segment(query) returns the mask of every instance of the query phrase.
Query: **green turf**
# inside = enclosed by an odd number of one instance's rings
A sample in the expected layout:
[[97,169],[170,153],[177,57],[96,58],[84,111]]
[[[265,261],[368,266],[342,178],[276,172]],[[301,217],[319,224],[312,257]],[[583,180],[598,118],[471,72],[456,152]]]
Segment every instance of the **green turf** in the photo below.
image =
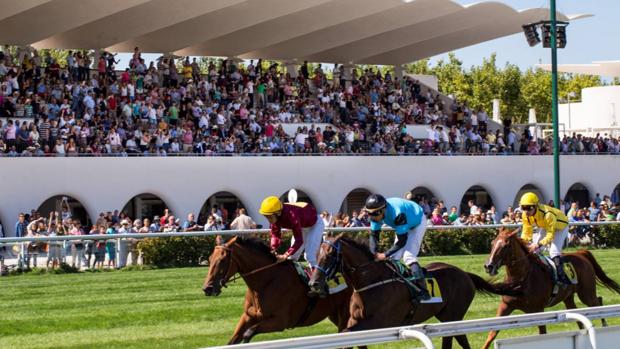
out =
[[[232,332],[242,309],[243,296],[245,288],[242,282],[231,284],[218,298],[205,297],[200,288],[207,271],[206,267],[177,269],[49,275],[25,275],[0,278],[0,348],[103,348],[196,348],[225,344]],[[336,328],[327,320],[314,326],[290,330],[280,333],[258,335],[253,341],[260,341],[301,336],[334,333]],[[482,265],[485,256],[472,256],[440,257],[423,258],[423,262],[442,261],[456,265],[468,271],[483,275]],[[620,281],[620,250],[601,250],[593,252],[609,276]],[[493,317],[497,305],[498,298],[477,296],[466,319]],[[620,296],[600,287],[599,294],[603,296],[606,304],[620,303]],[[535,328],[501,332],[500,337],[536,334]],[[403,348],[419,345],[415,341],[381,345],[382,348]],[[469,336],[472,347],[480,347],[487,334],[477,334]],[[551,326],[550,331],[577,329],[574,324]],[[620,324],[620,320],[616,319],[611,324]],[[563,309],[559,306],[553,309]]]

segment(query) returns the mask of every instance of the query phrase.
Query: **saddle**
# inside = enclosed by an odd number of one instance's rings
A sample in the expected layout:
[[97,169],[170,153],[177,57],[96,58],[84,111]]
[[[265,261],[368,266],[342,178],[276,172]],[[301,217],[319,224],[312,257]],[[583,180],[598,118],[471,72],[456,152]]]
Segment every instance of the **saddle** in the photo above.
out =
[[[552,282],[556,285],[564,287],[569,286],[560,282],[557,269],[555,264],[552,259],[541,254],[538,255],[539,259],[539,264],[541,265],[551,273],[552,277]],[[572,263],[562,257],[562,266],[565,274],[573,286],[578,283],[577,274]]]
[[[552,293],[550,298],[548,304],[553,304],[559,292],[560,288],[565,288],[570,285],[565,284],[559,280],[558,272],[555,264],[552,259],[539,253],[538,258],[539,264],[549,271],[551,275],[553,286]],[[562,258],[562,264],[565,274],[573,286],[578,283],[577,275],[573,266],[570,262]]]
[[[399,276],[403,278],[403,283],[408,286],[408,288],[412,301],[416,302],[417,296],[420,290],[415,284],[415,279],[410,268],[400,260],[387,260],[385,264]],[[439,303],[443,301],[440,288],[438,283],[431,272],[429,272],[426,268],[422,268],[423,275],[426,283],[427,289],[431,297],[430,299],[421,301],[420,303]]]

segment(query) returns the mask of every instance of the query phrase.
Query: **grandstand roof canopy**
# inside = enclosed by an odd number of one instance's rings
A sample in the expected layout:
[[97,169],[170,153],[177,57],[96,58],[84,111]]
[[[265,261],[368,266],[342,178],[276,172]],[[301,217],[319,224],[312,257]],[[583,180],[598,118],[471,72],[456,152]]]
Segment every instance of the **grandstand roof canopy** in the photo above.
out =
[[[620,61],[596,61],[591,64],[564,64],[558,65],[558,71],[560,72],[593,75],[605,76],[610,77],[620,77]],[[538,66],[545,70],[550,71],[552,69],[550,64],[540,64]]]
[[[37,48],[70,48],[93,49],[103,48],[115,52],[132,52],[137,45],[142,52],[163,53],[173,52],[179,55],[220,56],[236,56],[241,58],[294,59],[320,62],[380,64],[402,64],[501,37],[521,32],[521,25],[547,19],[549,10],[541,8],[518,11],[500,2],[484,2],[464,6],[450,0],[176,0],[3,0],[0,16],[0,44],[31,45]],[[581,18],[589,15],[565,15],[558,12],[558,19],[568,21]]]

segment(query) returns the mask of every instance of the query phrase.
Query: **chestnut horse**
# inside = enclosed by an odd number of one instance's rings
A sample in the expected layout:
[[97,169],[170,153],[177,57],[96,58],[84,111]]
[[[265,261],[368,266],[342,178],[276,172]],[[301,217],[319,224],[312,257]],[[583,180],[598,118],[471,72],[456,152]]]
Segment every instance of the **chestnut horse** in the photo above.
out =
[[[526,243],[517,236],[519,229],[512,231],[501,228],[498,235],[492,242],[492,250],[484,267],[489,274],[495,276],[502,265],[506,265],[506,275],[505,282],[512,284],[523,293],[518,296],[503,296],[497,311],[497,316],[507,316],[517,309],[527,313],[542,312],[546,308],[564,302],[567,309],[577,308],[574,299],[575,292],[581,301],[588,306],[602,306],[602,297],[597,297],[596,288],[597,281],[611,290],[620,293],[620,286],[606,275],[591,253],[586,250],[581,250],[574,253],[563,254],[563,258],[572,264],[577,275],[578,284],[560,287],[556,296],[551,299],[554,286],[550,270],[541,263],[538,256],[529,252]],[[496,337],[499,331],[491,331],[483,347],[488,348]],[[539,326],[539,334],[546,334],[546,326]],[[606,321],[602,319],[603,325],[606,326]]]
[[239,273],[247,285],[248,289],[245,296],[244,311],[228,344],[236,344],[242,342],[249,342],[256,334],[280,331],[290,328],[314,325],[327,317],[337,326],[339,332],[345,329],[349,318],[349,303],[352,290],[349,288],[322,299],[317,298],[313,299],[307,296],[308,289],[299,276],[292,262],[288,261],[278,263],[268,247],[261,239],[242,237],[233,237],[226,245],[216,246],[209,259],[210,266],[203,288],[205,296],[217,296],[235,274]]
[[[313,290],[318,291],[325,287],[325,277],[331,277],[336,271],[341,271],[348,285],[353,286],[355,291],[351,298],[350,310],[351,314],[346,331],[353,331],[393,327],[421,323],[435,316],[441,322],[458,321],[463,319],[477,291],[488,294],[513,294],[511,289],[504,289],[502,284],[490,284],[478,276],[464,271],[454,266],[443,263],[431,263],[426,266],[427,271],[431,273],[438,284],[442,298],[441,303],[418,303],[413,301],[409,289],[402,278],[384,261],[376,261],[366,243],[342,235],[325,239],[319,251],[317,268],[313,274],[310,283]],[[454,336],[462,348],[471,348],[465,335]],[[441,348],[448,349],[452,347],[452,337],[443,337]]]

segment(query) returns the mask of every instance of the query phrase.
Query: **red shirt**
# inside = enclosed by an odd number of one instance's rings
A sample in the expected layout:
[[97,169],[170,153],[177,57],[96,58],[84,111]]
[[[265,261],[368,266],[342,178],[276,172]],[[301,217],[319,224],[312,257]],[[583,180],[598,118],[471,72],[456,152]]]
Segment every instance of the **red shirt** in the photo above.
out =
[[295,238],[295,242],[286,252],[287,254],[292,255],[299,250],[303,243],[302,228],[312,227],[317,222],[317,210],[310,204],[302,202],[300,202],[293,204],[285,203],[276,223],[271,224],[271,248],[275,250],[281,245],[281,228],[291,229]]

